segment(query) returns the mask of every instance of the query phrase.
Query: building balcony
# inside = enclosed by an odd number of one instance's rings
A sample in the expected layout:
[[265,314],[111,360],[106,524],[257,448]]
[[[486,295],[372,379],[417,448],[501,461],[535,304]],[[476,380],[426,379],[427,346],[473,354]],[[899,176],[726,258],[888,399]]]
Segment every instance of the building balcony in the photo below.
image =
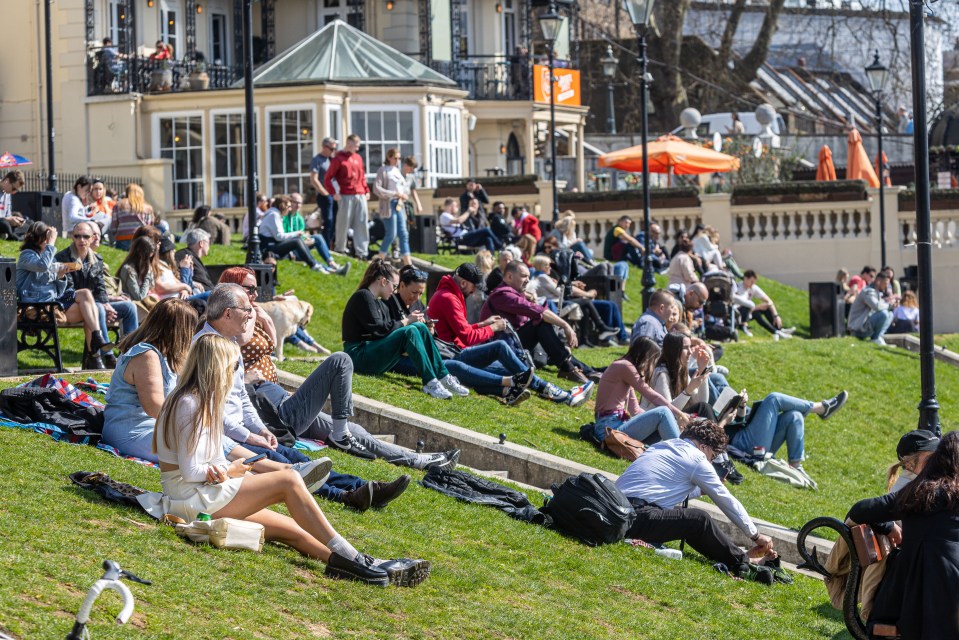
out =
[[528,61],[509,56],[495,55],[486,56],[474,55],[454,63],[446,61],[434,61],[428,66],[456,81],[459,86],[469,92],[469,98],[476,100],[530,100],[532,96],[530,88],[530,75]]
[[94,50],[87,59],[88,96],[136,93],[158,93],[200,91],[231,88],[242,76],[242,67],[208,63],[199,63],[194,60],[157,60],[144,56],[116,56],[112,64],[105,64],[101,50]]

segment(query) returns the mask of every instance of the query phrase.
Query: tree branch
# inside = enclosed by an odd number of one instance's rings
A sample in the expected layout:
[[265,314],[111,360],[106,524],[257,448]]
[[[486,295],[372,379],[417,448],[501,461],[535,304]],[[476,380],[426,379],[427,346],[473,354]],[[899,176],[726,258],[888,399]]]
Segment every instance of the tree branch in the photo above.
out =
[[777,28],[779,16],[784,4],[784,0],[770,0],[759,35],[750,50],[737,68],[737,76],[740,81],[747,83],[755,79],[758,70],[766,60],[773,36]]

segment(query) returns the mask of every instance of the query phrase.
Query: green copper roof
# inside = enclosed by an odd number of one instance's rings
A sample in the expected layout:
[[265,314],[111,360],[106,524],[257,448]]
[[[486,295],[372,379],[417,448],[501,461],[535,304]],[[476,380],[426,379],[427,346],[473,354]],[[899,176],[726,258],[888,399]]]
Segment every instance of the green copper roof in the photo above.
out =
[[261,86],[335,83],[340,84],[379,84],[388,85],[407,84],[457,86],[454,81],[340,20],[335,20],[282,53],[254,73],[254,86]]

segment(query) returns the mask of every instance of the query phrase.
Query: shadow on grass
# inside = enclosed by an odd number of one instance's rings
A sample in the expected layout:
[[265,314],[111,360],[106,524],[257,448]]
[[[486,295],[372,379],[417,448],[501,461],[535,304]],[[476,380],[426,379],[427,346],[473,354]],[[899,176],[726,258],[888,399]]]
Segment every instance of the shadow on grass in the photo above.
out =
[[[841,611],[836,609],[827,602],[811,609],[811,611],[821,617],[845,625]],[[852,640],[851,634],[847,631],[842,631],[832,636],[831,640]]]

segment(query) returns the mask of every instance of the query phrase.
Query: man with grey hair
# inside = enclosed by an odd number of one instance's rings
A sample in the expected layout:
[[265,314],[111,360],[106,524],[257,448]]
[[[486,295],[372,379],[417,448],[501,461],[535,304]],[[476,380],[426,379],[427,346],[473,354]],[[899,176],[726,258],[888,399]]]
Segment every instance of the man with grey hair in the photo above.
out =
[[[325,359],[290,396],[280,385],[259,378],[251,382],[257,394],[267,400],[274,407],[279,418],[299,436],[322,440],[331,447],[365,459],[381,457],[394,464],[422,469],[435,467],[455,467],[459,452],[420,454],[377,440],[359,425],[347,420],[353,414],[352,395],[352,361],[346,353],[337,352]],[[219,283],[213,290],[207,304],[208,322],[197,335],[216,333],[235,341],[242,347],[252,339],[255,313],[247,293],[240,285]],[[241,361],[235,385],[224,415],[243,416],[244,421],[262,424],[244,386],[244,369]],[[321,411],[328,397],[330,401],[332,415]]]
[[214,284],[201,259],[209,253],[211,237],[209,233],[199,228],[194,228],[185,232],[180,240],[187,246],[176,252],[175,257],[178,264],[187,255],[192,256],[193,266],[193,281],[196,289],[200,287],[200,291],[210,291],[214,288]]

